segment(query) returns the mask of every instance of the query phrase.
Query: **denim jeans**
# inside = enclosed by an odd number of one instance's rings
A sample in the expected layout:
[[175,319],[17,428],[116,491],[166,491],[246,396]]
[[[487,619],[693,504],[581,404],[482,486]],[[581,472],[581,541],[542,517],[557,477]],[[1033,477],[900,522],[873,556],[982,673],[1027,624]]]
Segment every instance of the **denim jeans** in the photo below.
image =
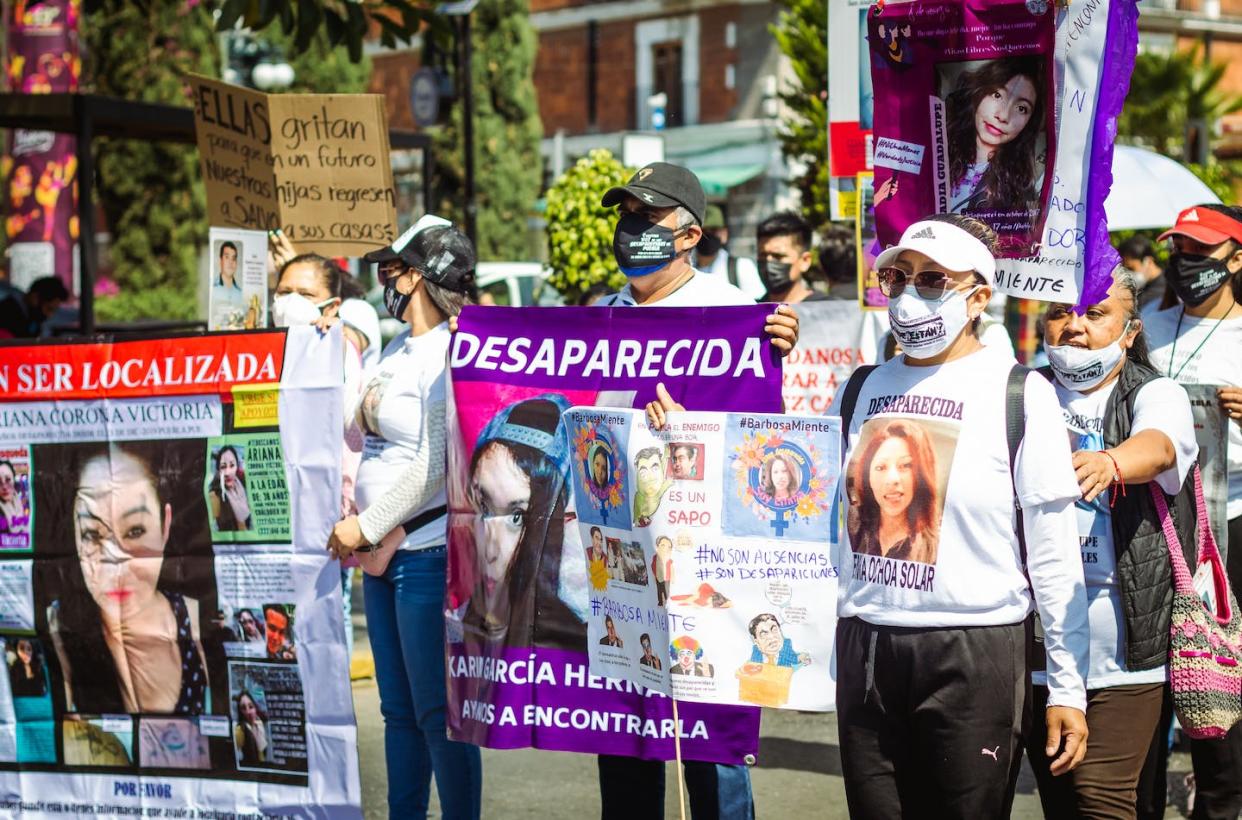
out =
[[[598,763],[601,797],[601,817],[605,820],[661,820],[664,816],[665,790],[665,762],[600,754]],[[754,820],[754,809],[749,770],[744,766],[685,760],[684,769],[690,813],[693,820]]]
[[446,572],[446,552],[444,546],[418,551],[397,551],[382,578],[364,574],[364,602],[384,721],[389,818],[426,818],[433,772],[444,820],[477,820],[481,810],[481,759],[478,747],[448,740],[446,733],[446,689],[443,602]]

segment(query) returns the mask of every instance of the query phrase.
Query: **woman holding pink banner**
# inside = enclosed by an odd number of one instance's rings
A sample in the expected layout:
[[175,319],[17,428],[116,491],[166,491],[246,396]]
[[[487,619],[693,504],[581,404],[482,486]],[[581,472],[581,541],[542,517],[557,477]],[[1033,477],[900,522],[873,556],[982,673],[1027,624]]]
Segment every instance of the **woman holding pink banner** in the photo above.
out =
[[337,523],[327,548],[339,560],[357,553],[364,571],[365,606],[384,720],[389,812],[392,817],[427,817],[433,773],[444,818],[478,818],[481,810],[481,761],[478,747],[448,740],[446,724],[445,626],[442,605],[447,572],[445,470],[446,359],[450,340],[449,319],[459,313],[474,283],[475,253],[471,242],[445,220],[428,214],[390,245],[364,257],[378,264],[388,312],[410,326],[389,344],[361,394],[356,418],[367,436],[356,480],[356,503],[360,513]]

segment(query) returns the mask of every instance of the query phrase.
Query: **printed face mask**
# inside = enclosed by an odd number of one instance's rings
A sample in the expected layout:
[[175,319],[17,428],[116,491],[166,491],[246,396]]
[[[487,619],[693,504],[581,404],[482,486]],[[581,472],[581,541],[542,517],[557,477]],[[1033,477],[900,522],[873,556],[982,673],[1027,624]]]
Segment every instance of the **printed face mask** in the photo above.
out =
[[320,318],[323,309],[335,300],[329,299],[317,304],[313,303],[306,297],[297,293],[289,293],[276,296],[273,300],[272,307],[273,321],[276,327],[284,328],[300,325],[310,325]]
[[384,303],[391,316],[403,322],[403,315],[413,296],[413,290],[408,294],[399,292],[394,284],[398,277],[393,277],[384,284]]
[[613,249],[620,270],[628,277],[644,276],[667,266],[678,254],[675,248],[675,232],[667,227],[651,223],[645,215],[640,213],[625,213],[619,220],[615,231]]
[[1053,373],[1059,383],[1066,388],[1080,392],[1088,392],[1100,384],[1111,372],[1124,355],[1124,351],[1121,346],[1121,340],[1127,333],[1131,323],[1127,321],[1119,338],[1102,349],[1089,349],[1067,345],[1045,347]]
[[969,321],[966,299],[977,287],[964,292],[954,291],[937,300],[930,300],[920,297],[913,288],[907,288],[897,297],[889,302],[888,308],[892,333],[904,353],[915,359],[931,358],[944,351],[957,337]]
[[1225,261],[1201,255],[1182,253],[1175,253],[1171,256],[1167,275],[1169,284],[1180,299],[1186,304],[1192,307],[1202,304],[1231,276]]
[[792,264],[783,262],[772,258],[764,259],[759,267],[759,273],[762,283],[769,292],[782,292],[793,284],[792,271]]

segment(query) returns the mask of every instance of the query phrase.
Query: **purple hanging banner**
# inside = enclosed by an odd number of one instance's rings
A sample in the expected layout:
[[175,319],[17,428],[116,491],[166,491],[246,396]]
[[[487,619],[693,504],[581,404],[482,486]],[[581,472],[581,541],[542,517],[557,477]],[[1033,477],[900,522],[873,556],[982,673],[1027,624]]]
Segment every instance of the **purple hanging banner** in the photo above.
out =
[[[782,366],[763,330],[770,306],[759,305],[703,309],[657,308],[466,308],[450,348],[452,384],[449,418],[449,578],[446,602],[448,621],[449,728],[452,738],[494,748],[527,747],[672,760],[678,736],[684,758],[739,764],[758,747],[759,710],[679,701],[676,721],[671,699],[636,684],[590,675],[586,650],[587,620],[591,616],[586,563],[569,486],[572,451],[561,415],[572,406],[644,407],[660,382],[689,409],[780,412]],[[625,458],[619,448],[606,458]]]
[[[12,132],[4,164],[8,183],[8,198],[5,211],[11,283],[25,289],[34,279],[57,275],[74,294],[74,249],[78,235],[76,138],[71,135],[17,128]],[[81,65],[78,48],[79,0],[35,0],[7,4],[7,63],[5,67],[10,92],[34,94],[77,92]]]

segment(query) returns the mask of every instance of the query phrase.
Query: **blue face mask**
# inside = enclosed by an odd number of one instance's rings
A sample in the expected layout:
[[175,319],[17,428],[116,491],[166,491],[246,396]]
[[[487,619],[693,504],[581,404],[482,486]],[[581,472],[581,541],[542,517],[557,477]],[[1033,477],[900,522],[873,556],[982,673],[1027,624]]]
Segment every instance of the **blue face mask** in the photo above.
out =
[[636,277],[648,275],[665,267],[679,255],[675,247],[675,231],[667,227],[651,223],[645,214],[635,212],[622,215],[615,230],[613,248],[615,258],[621,271],[628,277]]

